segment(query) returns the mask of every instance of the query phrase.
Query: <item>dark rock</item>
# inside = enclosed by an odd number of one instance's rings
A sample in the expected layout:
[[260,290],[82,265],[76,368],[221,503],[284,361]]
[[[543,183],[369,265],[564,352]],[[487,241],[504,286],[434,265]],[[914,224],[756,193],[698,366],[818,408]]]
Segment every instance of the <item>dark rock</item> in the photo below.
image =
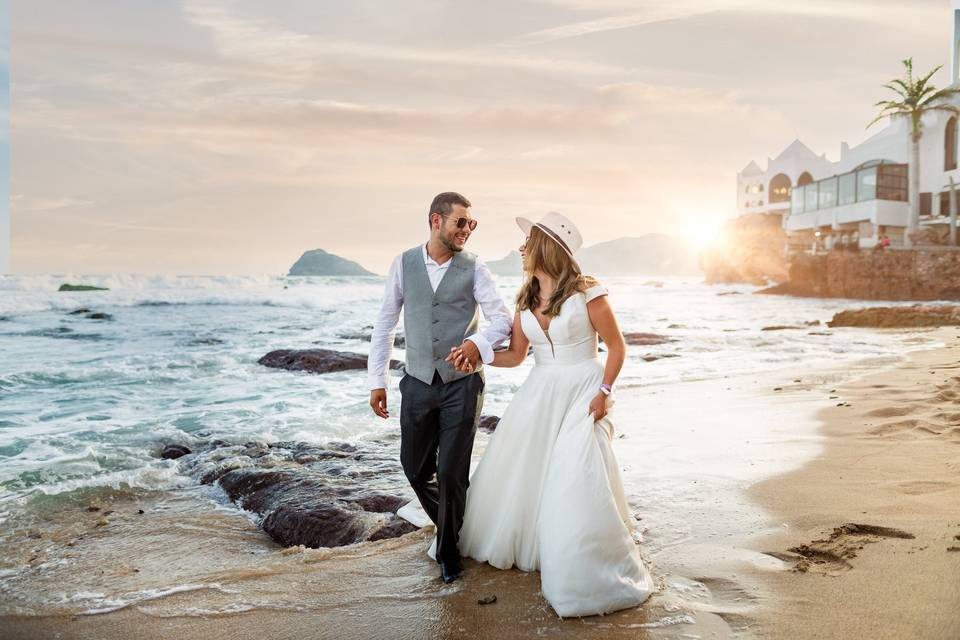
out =
[[952,305],[915,305],[907,307],[878,307],[843,311],[834,315],[832,320],[826,323],[830,327],[856,327],[901,328],[946,326],[955,326],[960,325],[960,306]]
[[176,459],[191,453],[191,450],[186,446],[174,444],[165,446],[161,454],[161,459]]
[[644,346],[657,345],[676,341],[677,340],[662,335],[651,333],[645,333],[633,332],[623,334],[626,344]]
[[726,292],[719,292],[715,295],[720,296],[741,295],[742,295],[742,292],[736,291],[730,291]]
[[65,291],[97,291],[108,290],[107,288],[99,287],[88,285],[75,285],[64,283],[59,287],[58,291],[64,292]]
[[208,337],[204,338],[197,338],[185,343],[189,346],[210,346],[215,345],[224,344],[224,341],[218,338],[212,337]]
[[68,313],[70,314],[68,315],[78,315],[88,313],[92,312],[87,308],[78,308]]
[[820,326],[821,322],[818,320],[813,320],[811,321],[806,321],[804,324],[807,326]]
[[485,605],[492,604],[497,602],[497,595],[491,595],[478,599],[477,603],[480,605]]
[[477,427],[482,430],[492,433],[496,429],[501,417],[489,415],[483,415],[485,416],[480,416]]
[[641,359],[647,362],[652,362],[660,359],[667,358],[672,358],[679,357],[679,354],[649,354],[641,357]]
[[[258,360],[259,364],[269,367],[278,368],[294,371],[305,371],[313,373],[326,373],[348,370],[367,369],[367,356],[363,354],[349,353],[323,349],[313,349],[293,350],[283,349],[270,352]],[[400,369],[404,366],[400,361],[391,360],[390,369]]]
[[321,249],[307,250],[295,263],[291,268],[288,275],[293,276],[374,276],[375,274],[367,270],[357,263],[329,253]]
[[111,320],[114,318],[110,314],[102,312],[95,312],[87,314],[85,317],[88,319],[97,320]]
[[804,328],[799,326],[779,325],[772,325],[768,326],[762,327],[761,331],[773,331],[793,329],[800,329]]
[[259,515],[261,528],[277,542],[284,545],[302,545],[313,548],[338,546],[399,536],[417,528],[398,517],[395,512],[410,499],[411,492],[399,463],[399,444],[397,436],[374,441],[334,442],[320,445],[297,442],[251,442],[231,444],[220,441],[199,446],[196,455],[184,459],[181,469],[203,483],[218,483],[228,497],[240,507]]

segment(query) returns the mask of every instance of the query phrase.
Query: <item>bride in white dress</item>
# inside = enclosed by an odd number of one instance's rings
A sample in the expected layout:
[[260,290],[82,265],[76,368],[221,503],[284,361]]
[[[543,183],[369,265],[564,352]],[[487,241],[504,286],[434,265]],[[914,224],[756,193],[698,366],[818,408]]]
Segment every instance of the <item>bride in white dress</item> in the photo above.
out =
[[[519,293],[510,349],[498,352],[492,366],[515,367],[524,360],[531,345],[536,363],[503,414],[470,481],[459,543],[460,553],[502,569],[540,570],[543,595],[560,617],[601,614],[641,604],[655,588],[631,535],[634,525],[611,444],[613,426],[608,416],[609,392],[623,364],[626,346],[606,297],[607,289],[582,274],[571,253],[581,245],[580,234],[567,218],[552,212],[537,224],[518,217],[517,221],[529,237],[520,249],[527,278]],[[605,366],[598,357],[598,332],[608,349]],[[450,357],[458,367],[469,367],[457,350]]]

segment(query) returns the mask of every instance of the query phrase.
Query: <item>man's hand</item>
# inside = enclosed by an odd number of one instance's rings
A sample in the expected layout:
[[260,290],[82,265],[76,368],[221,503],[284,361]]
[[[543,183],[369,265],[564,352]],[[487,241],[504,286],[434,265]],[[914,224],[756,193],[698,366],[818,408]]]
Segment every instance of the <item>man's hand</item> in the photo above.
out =
[[381,388],[382,389],[375,389],[370,392],[370,405],[376,415],[384,419],[389,418],[389,413],[387,407],[387,395],[385,389]]
[[451,362],[458,371],[469,373],[475,370],[476,366],[480,359],[479,348],[470,340],[466,340],[458,347],[453,347],[446,359],[447,362]]

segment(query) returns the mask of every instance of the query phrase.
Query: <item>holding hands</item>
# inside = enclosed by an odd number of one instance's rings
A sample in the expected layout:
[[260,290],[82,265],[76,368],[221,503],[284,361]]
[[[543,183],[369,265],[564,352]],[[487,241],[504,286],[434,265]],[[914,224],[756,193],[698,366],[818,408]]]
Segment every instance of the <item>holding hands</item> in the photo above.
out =
[[447,356],[446,361],[452,363],[457,370],[466,373],[472,373],[480,359],[480,355],[478,347],[470,340],[465,340],[460,346],[451,348],[450,354]]

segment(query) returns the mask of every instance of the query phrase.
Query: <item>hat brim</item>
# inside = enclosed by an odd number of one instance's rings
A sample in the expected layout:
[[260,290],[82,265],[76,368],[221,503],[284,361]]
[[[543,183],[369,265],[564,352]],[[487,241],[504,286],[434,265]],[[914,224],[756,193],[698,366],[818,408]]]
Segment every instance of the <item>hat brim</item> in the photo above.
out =
[[528,236],[535,225],[533,221],[523,217],[516,217],[516,221],[521,230]]
[[[516,217],[515,219],[518,225],[525,235],[529,237],[531,230],[535,227],[539,227],[544,230],[544,234],[552,240],[554,240],[551,232],[542,227],[539,223],[535,223],[527,218],[521,217]],[[582,269],[577,261],[565,246],[559,243],[558,244],[570,258],[577,272],[582,273]]]

